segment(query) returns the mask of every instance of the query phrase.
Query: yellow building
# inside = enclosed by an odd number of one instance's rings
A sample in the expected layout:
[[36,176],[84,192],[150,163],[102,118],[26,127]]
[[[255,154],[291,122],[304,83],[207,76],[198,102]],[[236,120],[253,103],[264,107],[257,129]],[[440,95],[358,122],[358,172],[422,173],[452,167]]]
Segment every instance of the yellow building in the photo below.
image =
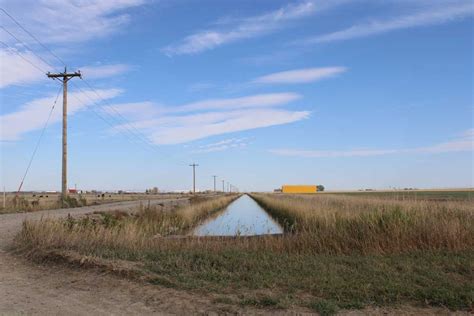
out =
[[317,191],[317,186],[315,185],[283,185],[282,188],[282,192],[285,193],[294,193],[292,194],[301,193],[316,193]]

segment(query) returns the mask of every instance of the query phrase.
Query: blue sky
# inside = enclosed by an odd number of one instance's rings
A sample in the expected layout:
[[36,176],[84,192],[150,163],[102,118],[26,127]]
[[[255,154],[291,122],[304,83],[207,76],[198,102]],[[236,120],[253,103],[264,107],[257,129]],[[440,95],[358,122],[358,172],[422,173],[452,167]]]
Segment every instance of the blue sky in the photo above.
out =
[[[139,190],[155,186],[167,190],[190,189],[192,184],[191,162],[197,162],[197,188],[212,188],[214,174],[243,190],[271,190],[285,184],[323,184],[328,189],[411,187],[428,188],[473,186],[473,25],[474,5],[471,0],[388,0],[278,1],[108,0],[66,1],[0,0],[0,5],[74,71],[80,69],[85,80],[72,79],[69,88],[69,185],[84,189]],[[8,190],[16,190],[59,90],[59,83],[47,78],[43,73],[63,71],[62,63],[0,11],[0,27],[1,183]],[[56,190],[60,189],[61,159],[61,100],[60,96],[24,185],[23,190]]]

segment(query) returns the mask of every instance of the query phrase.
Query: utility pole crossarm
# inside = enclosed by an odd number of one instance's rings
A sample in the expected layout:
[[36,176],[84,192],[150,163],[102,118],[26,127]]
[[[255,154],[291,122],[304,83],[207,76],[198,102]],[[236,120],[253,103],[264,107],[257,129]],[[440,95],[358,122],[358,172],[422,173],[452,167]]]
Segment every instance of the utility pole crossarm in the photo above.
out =
[[65,73],[52,73],[48,72],[47,75],[50,78],[60,78],[68,80],[73,77],[82,77],[82,75],[79,70],[79,72],[69,73],[63,72]]

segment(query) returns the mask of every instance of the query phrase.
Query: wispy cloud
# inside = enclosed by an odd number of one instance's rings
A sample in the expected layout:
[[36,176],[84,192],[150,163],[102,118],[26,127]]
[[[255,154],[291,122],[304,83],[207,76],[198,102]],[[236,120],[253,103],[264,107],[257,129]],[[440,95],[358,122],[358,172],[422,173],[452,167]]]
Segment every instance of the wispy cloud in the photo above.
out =
[[[45,79],[47,75],[41,73],[40,70],[46,71],[50,68],[44,62],[33,54],[28,52],[20,52],[16,50],[6,49],[0,49],[0,63],[2,74],[0,77],[0,89],[12,85],[22,85],[40,81],[41,79]],[[27,62],[26,60],[30,61],[31,63]]]
[[[184,143],[212,136],[253,129],[291,123],[307,118],[311,114],[307,111],[295,111],[278,108],[300,98],[300,95],[291,93],[275,93],[225,99],[216,99],[200,101],[178,106],[166,106],[160,105],[155,107],[155,114],[131,122],[135,128],[140,129],[144,134],[149,135],[149,139],[156,144],[175,144]],[[116,129],[123,129],[128,127],[120,124]],[[122,111],[120,106],[116,106],[118,111]],[[150,108],[147,113],[153,113]]]
[[105,78],[125,73],[133,69],[133,66],[125,64],[113,64],[109,65],[85,66],[79,68],[84,78],[86,79],[93,78],[91,79]]
[[[1,128],[0,140],[5,141],[16,141],[25,133],[42,128],[48,116],[49,111],[53,104],[56,96],[52,94],[51,96],[34,100],[23,105],[18,111],[0,116]],[[96,94],[88,90],[84,90],[84,93],[88,94],[90,98],[83,98],[82,93],[76,92],[70,92],[68,102],[68,115],[73,115],[77,112],[83,110],[101,100]],[[103,99],[109,99],[119,95],[122,91],[118,89],[106,89],[104,90],[96,90]],[[61,121],[62,117],[62,112],[57,109],[61,106],[56,105],[56,109],[51,117],[50,124]],[[57,104],[62,102],[60,97]]]
[[349,28],[323,35],[320,35],[306,40],[305,43],[319,43],[345,40],[370,36],[401,29],[447,23],[473,15],[474,11],[474,3],[470,0],[465,1],[457,1],[431,7],[413,14],[403,15],[386,20],[374,21],[367,23],[353,25]]
[[248,139],[246,138],[229,138],[231,139],[227,139],[217,142],[199,146],[200,147],[192,152],[195,153],[207,153],[225,151],[231,149],[243,148],[247,146],[248,146]]
[[[295,111],[272,109],[251,109],[240,111],[218,112],[210,113],[206,120],[200,120],[204,117],[200,114],[175,117],[172,119],[173,123],[166,126],[156,126],[151,134],[151,140],[157,144],[175,144],[187,142],[212,136],[272,126],[286,124],[298,121],[309,117],[309,112],[305,111]],[[140,127],[140,122],[133,125]]]
[[169,109],[170,111],[177,112],[202,111],[205,110],[223,110],[238,109],[254,107],[268,107],[286,104],[301,98],[300,94],[285,92],[287,93],[278,93],[260,94],[236,98],[216,99],[211,99],[190,103]]
[[[226,19],[219,24],[219,28],[202,31],[189,35],[179,42],[165,47],[162,51],[169,56],[174,55],[193,54],[216,48],[216,47],[243,39],[252,38],[264,35],[283,27],[288,22],[309,16],[315,12],[317,7],[313,1],[307,1],[296,4],[291,4],[274,11],[266,13],[262,15],[250,17],[242,19]],[[221,30],[228,24],[232,25],[225,30]]]
[[310,150],[288,149],[275,149],[269,151],[275,155],[311,158],[320,158],[327,157],[331,158],[342,157],[358,157],[377,156],[393,154],[405,154],[428,153],[434,154],[451,152],[474,151],[474,129],[470,129],[464,133],[461,137],[450,141],[437,144],[431,146],[414,148],[390,149],[360,149],[343,151],[323,150]]
[[[2,1],[2,6],[13,15],[18,17],[21,23],[31,30],[35,30],[35,35],[48,43],[63,43],[80,42],[109,35],[115,32],[121,27],[130,21],[130,15],[123,11],[138,6],[145,4],[145,0],[106,0],[69,1],[47,0],[42,1],[28,0],[22,1]],[[21,36],[22,32],[14,24],[6,18],[1,20],[5,22],[5,26]],[[32,40],[26,36],[23,39],[28,42]]]
[[274,73],[259,77],[253,80],[254,83],[271,84],[286,84],[303,83],[312,82],[332,77],[333,77],[348,70],[344,67],[324,67],[322,68],[309,68],[286,71]]

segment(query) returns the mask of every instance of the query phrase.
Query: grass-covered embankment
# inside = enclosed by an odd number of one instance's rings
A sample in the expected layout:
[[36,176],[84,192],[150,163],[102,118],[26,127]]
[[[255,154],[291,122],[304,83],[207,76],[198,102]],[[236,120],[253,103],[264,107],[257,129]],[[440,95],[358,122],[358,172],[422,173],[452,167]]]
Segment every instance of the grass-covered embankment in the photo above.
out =
[[288,222],[287,230],[292,232],[282,236],[268,236],[260,238],[156,238],[157,234],[163,236],[185,232],[197,222],[228,203],[233,197],[224,197],[214,201],[214,206],[197,203],[193,207],[166,214],[157,210],[146,210],[138,217],[103,221],[93,224],[76,221],[53,221],[27,222],[17,239],[19,249],[38,258],[46,258],[51,251],[69,251],[81,256],[112,260],[124,260],[136,263],[136,269],[152,283],[164,286],[209,293],[216,296],[216,301],[232,304],[249,304],[263,307],[284,308],[295,306],[307,307],[327,314],[342,308],[359,308],[369,305],[413,304],[420,306],[443,306],[456,310],[466,310],[472,306],[473,294],[474,231],[473,210],[470,204],[454,203],[439,205],[434,202],[415,204],[365,199],[332,197],[328,195],[309,197],[294,196],[289,200],[278,195],[253,195],[258,201],[282,222]]
[[405,253],[415,251],[462,251],[474,249],[474,207],[468,202],[441,202],[406,200],[402,201],[361,197],[355,197],[328,195],[293,195],[253,194],[252,197],[265,209],[284,226],[286,231],[298,234],[303,239],[307,239],[313,250],[319,253],[341,253],[382,254]]

